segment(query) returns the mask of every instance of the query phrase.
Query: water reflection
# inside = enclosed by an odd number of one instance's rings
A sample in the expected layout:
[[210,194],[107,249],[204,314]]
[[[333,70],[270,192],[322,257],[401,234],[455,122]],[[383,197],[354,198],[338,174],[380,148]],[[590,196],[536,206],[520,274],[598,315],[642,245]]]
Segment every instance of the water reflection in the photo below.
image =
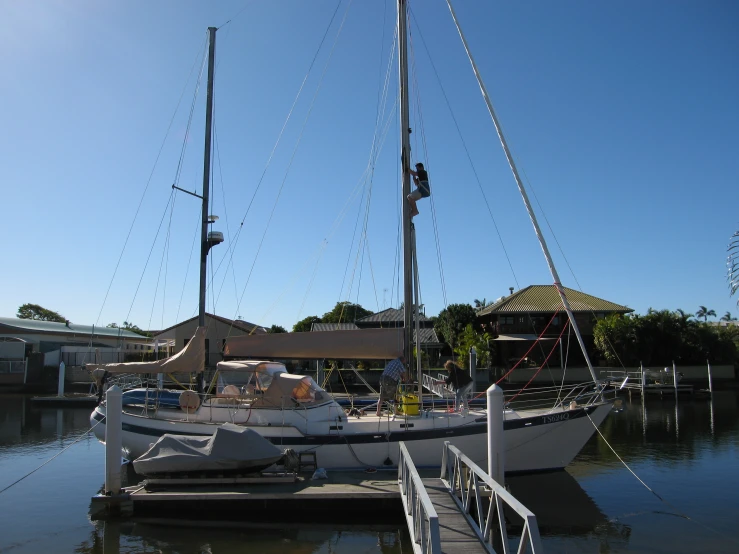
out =
[[87,409],[68,409],[39,407],[34,404],[29,396],[23,395],[7,395],[0,395],[0,454],[5,450],[15,450],[18,445],[25,447],[36,447],[60,444],[65,438],[83,433],[90,428],[89,417],[91,410]]
[[197,520],[154,520],[135,519],[124,521],[101,521],[96,523],[88,538],[79,544],[74,551],[83,554],[118,554],[122,552],[165,552],[175,554],[202,553],[220,554],[246,551],[250,552],[292,554],[330,553],[335,554],[356,554],[364,552],[376,552],[384,554],[397,554],[412,550],[406,532],[402,527],[390,526],[367,525],[360,529],[355,526],[283,524],[254,524],[247,522],[212,522]]

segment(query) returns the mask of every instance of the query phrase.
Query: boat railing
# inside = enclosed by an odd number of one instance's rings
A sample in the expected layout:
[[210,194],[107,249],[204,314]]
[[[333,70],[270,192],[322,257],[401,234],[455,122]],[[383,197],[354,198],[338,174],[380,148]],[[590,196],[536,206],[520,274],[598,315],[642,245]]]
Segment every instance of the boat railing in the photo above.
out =
[[[441,470],[441,478],[445,483],[452,497],[472,529],[490,552],[530,552],[534,554],[543,553],[536,516],[506,490],[504,486],[498,483],[456,447],[446,441],[444,445]],[[521,533],[519,537],[508,537],[508,525],[517,526],[521,522]],[[510,544],[518,538],[518,545]]]
[[555,408],[575,402],[582,405],[587,405],[598,401],[604,396],[604,391],[595,387],[591,381],[562,387],[558,386],[538,387],[515,390],[505,390],[506,404],[513,408],[521,410],[526,409],[534,409]]
[[401,497],[414,551],[419,554],[441,554],[441,543],[439,522],[437,513],[426,491],[421,479],[404,443],[400,441],[399,446],[400,453],[398,465],[398,481],[401,491]]

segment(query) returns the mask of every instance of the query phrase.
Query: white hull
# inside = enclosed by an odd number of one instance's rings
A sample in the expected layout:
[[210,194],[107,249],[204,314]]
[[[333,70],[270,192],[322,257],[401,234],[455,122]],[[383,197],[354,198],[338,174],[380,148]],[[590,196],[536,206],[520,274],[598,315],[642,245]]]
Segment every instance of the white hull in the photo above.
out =
[[[267,410],[273,417],[279,413],[284,423],[276,425],[261,421],[257,409],[249,416],[247,410],[232,410],[229,419],[215,418],[213,412],[228,408],[215,408],[190,416],[174,410],[166,414],[162,409],[156,417],[122,413],[122,440],[124,456],[132,460],[144,453],[164,433],[210,436],[218,426],[225,421],[243,424],[256,431],[280,448],[316,452],[319,466],[330,469],[364,469],[368,467],[394,466],[398,463],[399,441],[404,441],[417,467],[440,467],[443,442],[449,441],[482,467],[487,467],[487,427],[485,411],[471,412],[467,416],[434,412],[426,416],[397,416],[393,419],[368,416],[337,421],[337,417],[309,422],[301,410]],[[610,403],[601,403],[587,408],[581,407],[554,411],[506,412],[505,433],[505,469],[507,473],[540,471],[563,468],[571,462],[596,430],[587,415],[599,426],[612,408]],[[97,438],[104,442],[105,432],[105,406],[99,406],[90,417],[93,424],[103,419],[94,429]],[[212,421],[196,421],[209,411]],[[249,422],[239,420],[249,417]]]

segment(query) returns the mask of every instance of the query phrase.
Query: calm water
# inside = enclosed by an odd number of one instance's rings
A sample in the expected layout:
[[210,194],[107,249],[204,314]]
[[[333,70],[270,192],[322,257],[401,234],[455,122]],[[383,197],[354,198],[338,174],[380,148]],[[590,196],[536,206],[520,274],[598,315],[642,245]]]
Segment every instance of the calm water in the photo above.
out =
[[[537,515],[546,553],[615,552],[739,552],[739,539],[734,530],[739,512],[739,394],[732,392],[717,393],[712,401],[683,399],[676,406],[673,400],[648,399],[645,410],[639,400],[625,401],[623,410],[611,414],[601,429],[610,443],[641,479],[667,502],[660,501],[629,473],[599,437],[594,437],[567,471],[508,479],[513,493]],[[301,526],[297,521],[251,524],[247,521],[224,523],[188,521],[166,526],[134,522],[112,523],[90,522],[88,512],[90,499],[103,485],[104,447],[95,439],[86,437],[37,472],[0,495],[0,552],[123,552],[210,553],[257,552],[274,553],[407,553],[412,551],[404,521],[388,524]],[[0,396],[0,490],[35,468],[73,442],[89,428],[89,409],[38,408],[23,396]]]

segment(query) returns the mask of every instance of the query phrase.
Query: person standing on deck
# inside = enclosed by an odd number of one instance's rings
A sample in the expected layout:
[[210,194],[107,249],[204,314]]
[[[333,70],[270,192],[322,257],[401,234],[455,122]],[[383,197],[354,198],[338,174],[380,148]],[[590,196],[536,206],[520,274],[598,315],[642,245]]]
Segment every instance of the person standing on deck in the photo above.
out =
[[431,196],[430,195],[430,189],[428,175],[424,168],[423,163],[416,163],[416,171],[409,169],[410,174],[413,176],[414,182],[417,188],[407,196],[411,209],[411,218],[419,214],[416,203],[417,200]]
[[467,397],[473,386],[473,382],[470,376],[454,362],[450,360],[445,363],[444,368],[449,372],[449,376],[445,379],[445,383],[453,387],[455,394],[455,411],[466,412],[469,408]]
[[382,413],[382,409],[383,403],[394,399],[396,394],[398,385],[401,380],[405,380],[406,375],[405,362],[405,358],[403,355],[389,362],[380,378],[380,397],[378,401],[376,414],[379,418]]

